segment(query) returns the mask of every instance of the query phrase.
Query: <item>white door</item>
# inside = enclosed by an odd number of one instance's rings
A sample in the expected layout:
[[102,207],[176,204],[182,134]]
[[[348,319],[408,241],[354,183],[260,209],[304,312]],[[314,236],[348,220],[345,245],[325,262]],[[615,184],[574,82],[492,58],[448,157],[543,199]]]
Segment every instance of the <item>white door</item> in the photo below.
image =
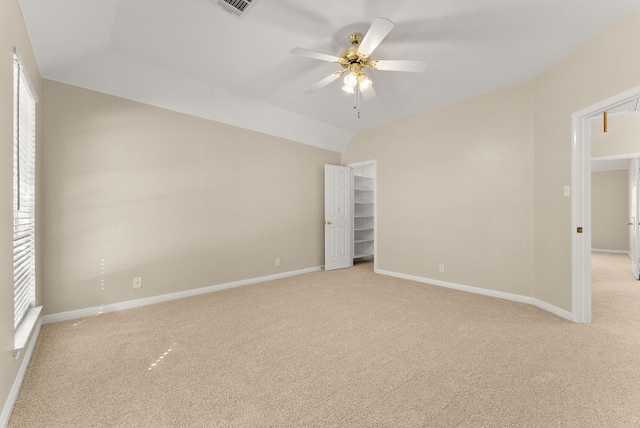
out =
[[640,279],[640,229],[639,225],[640,217],[640,205],[639,201],[640,193],[640,178],[639,169],[640,163],[638,157],[631,160],[630,186],[631,190],[630,201],[630,221],[627,223],[630,227],[630,243],[632,263],[631,270],[635,279]]
[[351,217],[351,169],[347,167],[331,165],[325,165],[325,270],[331,270],[350,267],[354,264],[351,252],[352,246]]

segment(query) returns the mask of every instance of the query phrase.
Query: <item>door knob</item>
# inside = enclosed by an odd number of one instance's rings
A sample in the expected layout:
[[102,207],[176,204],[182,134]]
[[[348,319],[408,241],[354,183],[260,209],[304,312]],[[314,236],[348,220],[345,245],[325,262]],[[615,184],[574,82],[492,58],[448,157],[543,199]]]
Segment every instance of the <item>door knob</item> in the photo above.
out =
[[634,224],[632,222],[628,222],[626,223],[628,226],[632,226]]
[[329,220],[325,222],[325,224],[330,225],[333,223]]

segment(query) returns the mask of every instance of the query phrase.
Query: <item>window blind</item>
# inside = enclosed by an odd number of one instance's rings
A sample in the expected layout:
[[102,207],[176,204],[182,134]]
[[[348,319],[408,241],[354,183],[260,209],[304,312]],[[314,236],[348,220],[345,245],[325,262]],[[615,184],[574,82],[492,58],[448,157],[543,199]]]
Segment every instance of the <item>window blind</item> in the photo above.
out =
[[35,302],[35,130],[36,98],[17,54],[14,54],[14,97],[13,160],[13,203],[14,223],[13,244],[14,266],[14,328],[18,327],[28,310]]

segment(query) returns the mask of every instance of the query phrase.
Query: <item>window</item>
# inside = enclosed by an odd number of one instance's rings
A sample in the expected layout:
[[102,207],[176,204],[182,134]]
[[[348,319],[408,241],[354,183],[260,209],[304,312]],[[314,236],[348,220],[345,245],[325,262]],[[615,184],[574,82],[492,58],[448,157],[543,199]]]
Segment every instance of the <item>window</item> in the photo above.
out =
[[36,97],[17,53],[14,53],[14,117],[13,140],[13,206],[14,230],[13,234],[14,268],[14,327],[17,331],[29,311],[35,305],[35,131]]

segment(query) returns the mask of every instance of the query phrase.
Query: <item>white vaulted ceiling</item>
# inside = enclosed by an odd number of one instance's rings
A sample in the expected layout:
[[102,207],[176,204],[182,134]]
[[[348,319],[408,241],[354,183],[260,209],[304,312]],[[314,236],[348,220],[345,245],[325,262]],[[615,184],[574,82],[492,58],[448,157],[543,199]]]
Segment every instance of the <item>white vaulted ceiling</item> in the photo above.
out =
[[[531,79],[558,62],[640,6],[640,0],[493,0],[471,1],[431,0],[258,0],[244,19],[237,19],[209,0],[19,0],[42,77],[341,152],[354,132]],[[419,74],[377,71],[369,72],[378,98],[360,103],[361,118],[354,113],[352,97],[342,92],[338,81],[312,95],[303,94],[304,89],[338,69],[339,65],[291,55],[291,48],[302,47],[336,55],[348,45],[347,34],[354,31],[365,33],[374,17],[387,17],[397,25],[371,56],[376,59],[413,59],[429,61],[428,71]]]

